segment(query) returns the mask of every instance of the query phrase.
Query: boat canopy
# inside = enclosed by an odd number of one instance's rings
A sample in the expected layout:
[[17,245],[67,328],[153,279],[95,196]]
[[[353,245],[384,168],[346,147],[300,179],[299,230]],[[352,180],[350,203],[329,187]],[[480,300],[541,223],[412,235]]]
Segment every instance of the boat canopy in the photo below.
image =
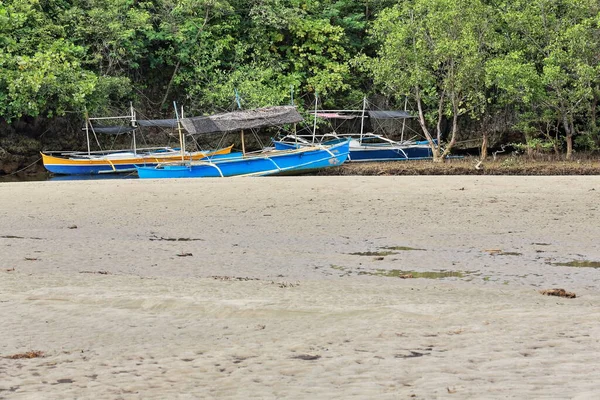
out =
[[[96,125],[92,125],[92,130],[97,133],[107,134],[112,135],[119,135],[123,134],[128,133],[135,130],[135,127],[127,126],[118,126]],[[86,128],[81,128],[84,130]]]
[[271,107],[237,111],[218,114],[202,117],[181,118],[181,124],[188,133],[195,134],[223,133],[255,128],[255,129],[302,122],[303,119],[294,106],[275,106]]
[[[246,129],[259,128],[302,122],[303,119],[294,106],[274,106],[270,107],[237,111],[199,117],[184,118],[180,120],[183,127],[189,134],[204,134],[221,132],[224,133]],[[137,127],[127,126],[103,125],[92,125],[93,132],[100,133],[118,135],[134,131]],[[177,128],[177,119],[156,119],[152,120],[135,120],[136,124],[141,127]]]
[[335,112],[317,112],[317,116],[322,118],[331,119],[352,119],[357,118],[360,116],[354,115],[346,115]]
[[374,111],[368,110],[367,112],[370,118],[377,119],[397,119],[414,118],[411,114],[406,111],[386,110],[378,111]]
[[[315,114],[319,117],[327,119],[350,119],[361,118],[363,111],[361,110],[320,110]],[[376,111],[368,110],[364,110],[367,116],[372,119],[401,119],[412,118],[415,117],[406,111],[396,110],[380,110]]]
[[176,128],[177,126],[177,120],[175,119],[156,119],[154,120],[137,120],[136,122],[139,126],[146,127],[153,127],[172,128]]

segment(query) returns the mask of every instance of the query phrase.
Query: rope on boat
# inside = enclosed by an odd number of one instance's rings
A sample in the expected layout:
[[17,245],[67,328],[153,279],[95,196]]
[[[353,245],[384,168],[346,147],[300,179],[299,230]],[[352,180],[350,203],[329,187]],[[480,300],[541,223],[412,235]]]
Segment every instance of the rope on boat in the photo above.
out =
[[272,158],[268,157],[266,158],[273,163],[278,171],[281,171],[282,170],[278,165]]
[[13,173],[4,175],[6,178],[6,176],[10,176],[15,175],[26,170],[39,162],[43,158],[38,158],[36,161],[21,169],[14,172]]
[[116,171],[116,169],[113,163],[112,161],[111,163],[111,160],[107,158],[106,160],[110,165],[112,168],[115,173]]
[[[309,161],[305,163],[293,166],[281,168],[275,170],[263,171],[252,173],[233,176],[231,178],[247,177],[256,176],[266,176],[287,171],[299,167],[303,167],[323,161],[327,160],[331,160],[333,157],[325,157],[320,159],[316,160]],[[337,158],[337,156],[332,154],[328,149],[327,151],[334,156],[333,158]]]

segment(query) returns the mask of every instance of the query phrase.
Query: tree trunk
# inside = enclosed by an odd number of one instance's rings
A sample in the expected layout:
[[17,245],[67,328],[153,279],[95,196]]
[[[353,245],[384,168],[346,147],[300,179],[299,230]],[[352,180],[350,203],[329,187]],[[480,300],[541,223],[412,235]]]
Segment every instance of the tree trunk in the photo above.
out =
[[[439,139],[437,146],[435,143],[427,127],[423,109],[421,101],[419,88],[415,86],[415,100],[417,105],[418,111],[418,118],[420,126],[428,142],[431,149],[434,162],[440,162],[441,160],[439,149]],[[439,132],[438,135],[439,138]]]
[[566,158],[567,160],[571,160],[572,159],[573,143],[573,136],[572,134],[568,134],[566,137],[567,150],[566,154]]
[[483,133],[481,149],[481,160],[486,160],[488,156],[488,135],[487,131],[484,131]]
[[439,147],[435,147],[435,148],[432,153],[433,157],[433,162],[438,163],[440,163],[444,161],[443,157],[441,156]]
[[[450,154],[451,150],[456,143],[456,137],[458,130],[458,102],[455,93],[452,93],[452,104],[453,110],[452,125],[450,137],[450,140],[446,146],[441,156],[441,158],[445,160],[448,155]],[[440,133],[438,130],[438,136]]]
[[593,99],[591,105],[590,119],[590,123],[592,130],[593,133],[596,133],[597,128],[596,117],[596,112],[599,98],[598,98],[600,91],[597,89],[593,91]]
[[573,138],[573,133],[567,117],[566,113],[563,113],[563,126],[565,130],[566,138],[567,149],[566,156],[566,160],[571,160],[572,156],[573,144],[572,136]]

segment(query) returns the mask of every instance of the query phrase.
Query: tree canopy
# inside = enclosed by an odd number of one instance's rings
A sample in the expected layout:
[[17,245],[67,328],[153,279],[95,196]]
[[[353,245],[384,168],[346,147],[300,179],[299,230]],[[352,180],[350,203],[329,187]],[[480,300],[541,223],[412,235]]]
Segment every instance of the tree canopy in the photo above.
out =
[[292,92],[298,104],[308,106],[315,92],[331,107],[342,108],[358,103],[364,95],[384,99],[387,105],[402,106],[408,97],[424,134],[439,160],[449,154],[465,121],[479,121],[497,107],[511,108],[515,116],[514,128],[524,134],[527,142],[543,140],[570,155],[574,148],[596,149],[599,143],[598,102],[600,95],[600,3],[590,0],[269,0],[0,0],[0,117],[8,122],[27,117],[54,117],[68,113],[81,114],[84,109],[99,113],[114,108],[125,108],[131,101],[153,115],[168,114],[174,99],[193,113],[226,109],[231,105],[235,89],[241,94],[245,107],[289,104]]

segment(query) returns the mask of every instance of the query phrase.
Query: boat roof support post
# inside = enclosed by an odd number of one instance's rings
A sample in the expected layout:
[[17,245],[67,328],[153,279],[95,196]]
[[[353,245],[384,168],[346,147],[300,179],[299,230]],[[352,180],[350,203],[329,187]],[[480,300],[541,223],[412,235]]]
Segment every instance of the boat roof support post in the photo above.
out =
[[[130,102],[131,122],[131,126],[135,128],[136,127],[136,119],[135,112],[133,107],[132,102]],[[136,142],[136,131],[135,129],[132,131],[133,151],[134,155],[138,154],[137,153]]]
[[183,140],[183,136],[180,118],[179,119],[179,114],[177,108],[176,102],[174,100],[173,103],[177,121],[177,125],[181,150],[181,158],[182,162],[185,161],[184,149]]
[[366,97],[363,97],[363,106],[361,115],[361,119],[360,138],[360,143],[362,144],[363,137],[364,131],[364,121],[366,105],[367,102]]
[[[404,118],[403,121],[401,133],[401,142],[404,142],[404,134],[406,122],[406,118]],[[404,111],[407,111],[407,108],[408,96],[405,96],[405,100]]]
[[318,92],[315,92],[315,99],[314,118],[313,128],[312,137],[312,143],[310,144],[314,144],[315,140],[316,131],[317,121],[318,100]]
[[[292,106],[294,106],[294,86],[292,85],[290,85],[291,103]],[[297,142],[297,135],[296,137],[297,131],[297,125],[295,122],[293,125],[293,134],[295,138],[296,144]]]
[[245,157],[246,154],[245,147],[244,133],[244,130],[241,130],[241,139],[242,153]]
[[[186,150],[187,146],[186,141],[186,135],[182,133],[182,155],[185,155]],[[184,110],[182,105],[181,108],[181,114],[180,116],[183,120],[184,116]],[[191,162],[191,157],[190,160]]]
[[87,108],[85,110],[85,116],[86,124],[85,129],[86,133],[87,147],[88,155],[92,154],[91,153],[90,147],[89,128],[89,124],[90,124]]

